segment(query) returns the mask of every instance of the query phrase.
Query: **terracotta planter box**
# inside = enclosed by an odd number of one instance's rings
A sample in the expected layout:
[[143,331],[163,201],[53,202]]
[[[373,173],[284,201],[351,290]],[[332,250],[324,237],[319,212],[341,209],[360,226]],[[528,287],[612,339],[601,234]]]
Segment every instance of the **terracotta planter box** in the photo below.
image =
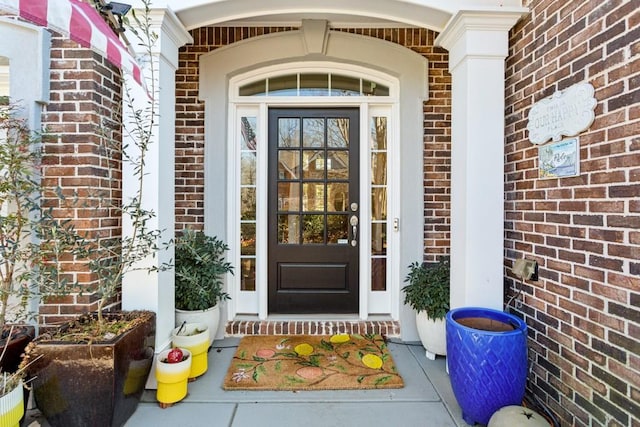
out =
[[[36,339],[29,355],[32,359],[40,355],[44,356],[32,365],[28,372],[37,377],[32,383],[35,401],[37,406],[53,427],[84,426],[122,426],[137,408],[153,360],[155,340],[155,313],[143,312],[145,320],[132,329],[109,342],[102,343],[80,344]],[[110,314],[104,316],[140,316],[141,312],[133,313]]]

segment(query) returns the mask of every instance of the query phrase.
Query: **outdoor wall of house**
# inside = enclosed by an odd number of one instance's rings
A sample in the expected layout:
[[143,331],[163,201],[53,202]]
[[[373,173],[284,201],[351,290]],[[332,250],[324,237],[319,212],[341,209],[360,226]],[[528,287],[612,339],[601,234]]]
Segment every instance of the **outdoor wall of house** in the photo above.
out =
[[[563,426],[640,426],[640,79],[640,10],[636,1],[559,1],[535,0],[530,2],[531,12],[511,32],[506,75],[505,249],[507,267],[513,260],[524,257],[539,262],[540,279],[524,283],[520,311],[529,326],[530,359],[533,364],[528,387],[561,417]],[[587,82],[594,86],[597,103],[594,123],[580,135],[580,175],[573,177],[542,179],[538,177],[538,148],[529,141],[526,129],[528,113],[534,103],[578,82]],[[512,295],[518,285],[509,273],[508,282]]]
[[[433,261],[449,252],[450,166],[450,131],[451,109],[450,104],[451,78],[448,72],[448,55],[445,49],[434,47],[434,39],[437,34],[430,30],[401,28],[359,29],[335,29],[331,31],[344,31],[385,40],[402,45],[419,53],[429,60],[429,100],[424,103],[424,211],[425,217],[424,240],[425,261]],[[204,154],[205,128],[204,105],[198,99],[199,56],[220,47],[253,37],[284,31],[297,30],[291,27],[204,27],[190,31],[195,42],[180,49],[179,66],[176,75],[176,230],[187,228],[202,229],[204,224]],[[227,136],[221,131],[216,137],[224,140]]]
[[[56,35],[52,38],[50,84],[50,102],[43,108],[42,123],[44,130],[42,183],[51,190],[45,195],[44,206],[52,208],[53,216],[73,220],[77,231],[85,234],[88,239],[109,239],[121,237],[120,211],[109,207],[119,203],[121,196],[121,163],[119,157],[112,155],[110,141],[120,141],[120,127],[121,95],[120,72],[99,55],[78,45],[74,42]],[[95,311],[97,307],[97,297],[85,292],[48,299],[40,305],[40,324],[45,326],[54,324],[80,313]],[[88,272],[87,264],[73,259],[65,259],[63,269],[69,280],[76,281],[82,286],[89,287],[100,278]],[[66,199],[61,201],[54,192],[58,187]]]

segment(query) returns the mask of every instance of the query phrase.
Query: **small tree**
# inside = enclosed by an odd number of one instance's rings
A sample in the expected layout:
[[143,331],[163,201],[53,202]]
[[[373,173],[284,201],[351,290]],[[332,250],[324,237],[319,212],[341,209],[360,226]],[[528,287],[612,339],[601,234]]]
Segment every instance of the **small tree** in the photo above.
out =
[[[88,245],[84,245],[76,255],[89,260],[89,270],[99,278],[96,284],[86,289],[99,297],[97,311],[99,325],[104,323],[103,312],[107,305],[114,300],[121,288],[123,277],[129,272],[148,267],[140,267],[142,260],[155,257],[159,248],[158,241],[161,235],[161,230],[149,228],[149,223],[155,216],[155,212],[144,209],[142,204],[144,191],[144,177],[146,173],[146,158],[152,138],[157,118],[156,104],[153,98],[155,91],[155,70],[151,66],[149,79],[148,96],[143,108],[135,108],[136,102],[129,87],[123,82],[124,100],[131,114],[123,117],[121,112],[115,115],[121,118],[121,122],[105,121],[103,125],[102,152],[109,158],[120,158],[133,172],[133,176],[136,181],[136,191],[128,200],[121,200],[107,194],[98,194],[101,205],[109,209],[130,222],[131,228],[130,233],[119,238],[96,238]],[[144,11],[140,18],[132,10],[133,26],[126,18],[124,24],[136,38],[149,59],[152,54],[152,49],[157,40],[157,35],[152,31],[150,15],[151,0],[142,0]],[[119,135],[124,135],[131,145],[123,143]],[[114,131],[109,135],[108,130]],[[164,266],[159,269],[169,268]]]
[[[70,257],[79,247],[81,240],[70,221],[58,221],[52,215],[51,209],[43,208],[41,202],[43,191],[39,181],[40,151],[40,138],[30,131],[24,119],[19,117],[19,106],[9,103],[0,107],[0,325],[5,325],[10,310],[17,319],[24,319],[36,315],[28,311],[28,303],[30,299],[58,293],[61,289],[74,286],[69,277],[63,273],[62,263]],[[15,307],[8,307],[12,298],[18,302]],[[58,197],[63,198],[59,189],[52,189]]]

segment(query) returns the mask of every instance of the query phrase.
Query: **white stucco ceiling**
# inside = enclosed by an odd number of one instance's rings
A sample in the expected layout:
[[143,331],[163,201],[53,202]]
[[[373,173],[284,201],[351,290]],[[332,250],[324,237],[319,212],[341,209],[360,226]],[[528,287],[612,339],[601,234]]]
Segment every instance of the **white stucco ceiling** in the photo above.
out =
[[[315,0],[154,0],[153,7],[168,6],[174,11],[187,30],[209,25],[250,25],[273,26],[299,26],[302,19],[326,19],[331,27],[383,27],[412,26],[429,28],[439,32],[443,30],[447,23],[458,11],[465,10],[494,11],[523,11],[522,0],[325,0],[321,1]],[[133,6],[139,5],[139,0],[133,0]]]

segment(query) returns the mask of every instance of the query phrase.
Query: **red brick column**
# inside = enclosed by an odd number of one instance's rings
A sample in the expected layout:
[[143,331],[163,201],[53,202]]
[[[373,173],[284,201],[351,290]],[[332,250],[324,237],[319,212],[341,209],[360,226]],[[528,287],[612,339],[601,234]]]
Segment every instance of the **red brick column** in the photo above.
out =
[[[90,239],[102,239],[119,238],[121,234],[120,212],[110,207],[119,205],[121,196],[121,161],[117,152],[120,133],[121,89],[119,71],[95,53],[59,36],[52,38],[50,85],[51,91],[51,101],[44,109],[42,121],[45,132],[44,136],[42,182],[49,190],[45,195],[44,206],[52,208],[53,215],[59,218],[72,219],[78,231]],[[64,270],[70,280],[78,282],[85,292],[47,300],[40,306],[40,324],[47,326],[79,313],[95,310],[97,297],[85,291],[99,279],[88,272],[87,262],[70,258],[65,260]],[[67,199],[61,201],[54,193],[57,187]]]

